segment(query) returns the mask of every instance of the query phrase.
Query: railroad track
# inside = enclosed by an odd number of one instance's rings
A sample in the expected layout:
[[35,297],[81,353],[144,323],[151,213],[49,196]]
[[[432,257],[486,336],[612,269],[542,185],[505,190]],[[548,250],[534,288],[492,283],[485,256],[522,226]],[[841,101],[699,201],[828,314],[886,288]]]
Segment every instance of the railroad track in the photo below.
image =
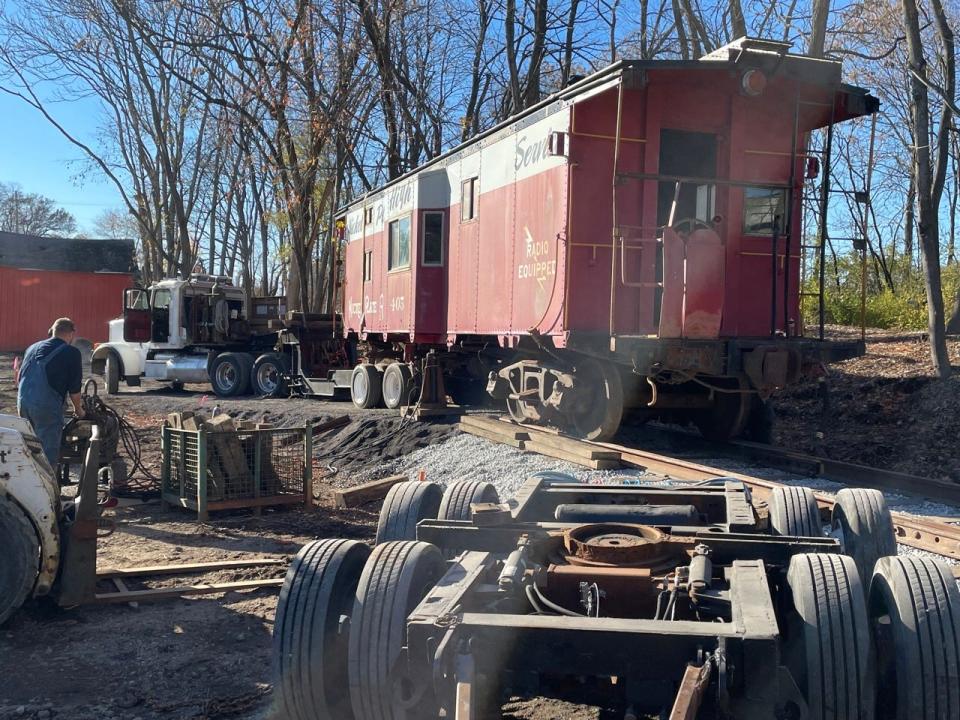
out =
[[[550,429],[517,424],[505,418],[501,419],[489,416],[468,415],[461,419],[460,427],[463,431],[491,440],[599,469],[620,465],[642,469],[652,474],[678,480],[699,481],[715,477],[729,477],[745,482],[762,501],[781,483],[619,444],[587,441],[565,436]],[[770,460],[777,454],[792,462],[804,462],[812,466],[820,464],[816,473],[830,480],[946,502],[960,503],[960,495],[951,484],[925,478],[822,459],[750,443],[737,442],[730,447],[757,451],[757,447],[764,449]],[[960,561],[960,526],[951,525],[943,520],[921,517],[894,511],[893,517],[898,543]],[[829,494],[815,493],[821,509],[832,509],[833,501]],[[897,478],[906,478],[903,486],[896,485]]]

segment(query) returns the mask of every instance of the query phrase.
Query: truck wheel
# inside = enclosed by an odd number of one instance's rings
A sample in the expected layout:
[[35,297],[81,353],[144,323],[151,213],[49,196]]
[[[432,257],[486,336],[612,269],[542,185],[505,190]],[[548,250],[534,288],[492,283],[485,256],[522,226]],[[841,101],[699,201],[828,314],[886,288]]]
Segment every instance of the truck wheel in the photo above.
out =
[[3,562],[0,562],[0,626],[20,608],[31,592],[39,572],[40,544],[33,526],[18,506],[5,497],[0,497],[0,548],[3,548]]
[[381,399],[382,374],[373,364],[360,364],[354,368],[351,378],[351,398],[355,406],[361,409],[369,409],[377,406]]
[[768,503],[770,528],[773,535],[808,537],[821,537],[823,533],[818,504],[811,489],[804,487],[783,486],[773,489]]
[[411,677],[405,663],[398,662],[407,638],[406,619],[446,571],[445,559],[436,547],[426,542],[388,542],[376,547],[365,565],[357,590],[351,616],[351,628],[347,660],[350,694],[354,716],[358,720],[418,720],[437,716],[438,710],[432,691],[433,679],[428,676]]
[[883,720],[905,718],[924,720],[960,717],[960,595],[950,567],[929,558],[898,556],[879,558],[871,583],[868,606],[878,662],[877,675],[877,717]]
[[287,393],[287,383],[284,377],[290,374],[289,364],[285,356],[275,353],[267,353],[262,355],[254,362],[251,383],[254,394],[266,397],[284,397]]
[[833,532],[840,536],[843,552],[853,558],[857,566],[861,577],[868,583],[873,574],[875,564],[880,557],[897,555],[897,549],[893,521],[882,492],[872,489],[848,489],[844,488],[836,494],[831,523]]
[[873,716],[872,708],[874,679],[866,607],[860,579],[854,561],[848,556],[820,553],[793,555],[786,575],[795,613],[790,613],[785,630],[784,660],[807,702],[811,720],[870,720]]
[[249,385],[250,377],[250,364],[248,364],[249,355],[245,353],[224,352],[216,356],[210,367],[210,381],[215,394],[221,397],[230,397],[242,394]]
[[350,625],[341,619],[350,616],[358,583],[370,550],[366,544],[353,540],[333,539],[313,541],[301,548],[288,571],[280,593],[273,631],[273,682],[281,715],[292,720],[352,720],[346,666],[342,659],[347,654]]
[[409,404],[409,399],[412,374],[410,368],[404,364],[396,362],[389,365],[384,372],[382,378],[382,395],[385,406],[390,409],[397,409],[402,406]]
[[437,517],[443,494],[441,486],[435,483],[419,481],[406,481],[393,486],[385,498],[380,512],[375,540],[378,545],[390,541],[416,539],[416,526],[419,521],[426,518],[433,519]]
[[104,381],[107,394],[114,395],[119,392],[120,366],[119,359],[114,352],[109,352],[105,360],[104,373]]
[[490,482],[476,481],[457,481],[447,487],[443,494],[437,517],[443,520],[471,520],[471,503],[499,503],[499,497],[496,489]]

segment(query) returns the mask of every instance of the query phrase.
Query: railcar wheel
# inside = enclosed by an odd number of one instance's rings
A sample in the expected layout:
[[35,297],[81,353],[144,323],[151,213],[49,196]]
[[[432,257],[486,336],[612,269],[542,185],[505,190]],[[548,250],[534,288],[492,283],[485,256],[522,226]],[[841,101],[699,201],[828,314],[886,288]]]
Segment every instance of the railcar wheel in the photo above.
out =
[[848,489],[844,488],[837,493],[831,519],[832,530],[840,537],[844,553],[852,557],[857,565],[861,577],[867,583],[872,576],[876,562],[881,557],[897,555],[897,549],[893,521],[882,492],[872,489]]
[[384,372],[382,378],[382,394],[384,405],[390,409],[397,409],[403,405],[409,404],[412,374],[410,368],[405,364],[396,362],[389,365]]
[[289,374],[289,364],[285,356],[277,353],[265,353],[255,361],[251,378],[252,389],[256,395],[268,397],[281,397],[286,395],[287,387],[285,376]]
[[355,366],[351,379],[351,398],[355,406],[361,409],[369,409],[377,406],[381,400],[382,380],[382,374],[374,365],[366,363]]
[[350,617],[359,580],[370,551],[366,544],[353,540],[333,539],[310,542],[300,550],[288,571],[279,597],[273,635],[273,684],[282,716],[291,720],[354,720],[349,695],[347,671],[343,658],[348,651],[350,625],[342,619]]
[[447,487],[443,494],[437,517],[443,520],[471,520],[471,503],[499,503],[499,496],[495,487],[490,482],[476,481],[457,481]]
[[811,489],[804,487],[784,486],[773,489],[768,503],[770,528],[773,535],[808,537],[818,537],[824,535],[817,502]]
[[7,498],[0,497],[0,546],[3,550],[4,559],[0,564],[0,626],[23,605],[32,590],[40,569],[40,544],[34,527],[17,505]]
[[416,540],[416,524],[423,519],[436,519],[443,496],[443,491],[440,485],[431,482],[413,481],[406,481],[393,486],[385,497],[379,516],[376,537],[376,544],[399,540]]
[[224,352],[215,357],[210,367],[210,381],[215,394],[221,397],[230,397],[243,394],[249,386],[252,360],[248,354],[244,353]]
[[119,392],[120,370],[120,362],[118,357],[112,351],[107,354],[104,367],[104,381],[107,394],[114,395]]
[[873,697],[874,679],[866,607],[860,578],[853,560],[847,556],[819,553],[793,555],[787,573],[787,580],[795,612],[790,614],[786,623],[784,659],[807,702],[811,720],[871,720],[873,716]]
[[624,396],[621,378],[618,370],[612,363],[587,358],[576,364],[577,382],[582,384],[569,418],[572,429],[575,434],[589,440],[609,440],[617,433],[622,419],[624,407]]
[[881,720],[898,720],[902,718],[925,720],[960,717],[960,592],[949,567],[932,559],[907,556],[882,557],[877,562],[869,593],[869,614],[877,655],[877,717]]
[[745,392],[750,386],[744,378],[718,379],[712,381],[719,389],[714,391],[714,404],[708,408],[694,412],[692,419],[703,437],[711,441],[724,442],[742,434],[746,428],[751,414],[752,396]]
[[406,618],[445,573],[446,563],[439,549],[429,543],[402,541],[378,545],[373,551],[364,568],[357,590],[351,617],[352,623],[347,660],[350,696],[356,720],[423,720],[438,714],[430,677],[411,677],[406,671],[405,663],[399,662],[406,639]]

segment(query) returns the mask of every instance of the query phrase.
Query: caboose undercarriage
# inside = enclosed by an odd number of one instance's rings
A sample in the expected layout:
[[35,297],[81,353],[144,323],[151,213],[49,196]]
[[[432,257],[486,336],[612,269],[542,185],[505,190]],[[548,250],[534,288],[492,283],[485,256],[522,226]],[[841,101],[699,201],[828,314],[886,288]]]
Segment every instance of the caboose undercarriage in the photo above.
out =
[[639,420],[658,419],[680,423],[693,422],[707,438],[724,440],[747,433],[763,441],[769,430],[763,403],[770,394],[808,375],[822,372],[823,365],[863,354],[863,343],[822,343],[804,339],[667,340],[656,338],[610,337],[608,351],[604,347],[609,338],[572,337],[566,349],[550,349],[542,346],[490,373],[487,390],[493,397],[504,401],[511,416],[519,422],[552,422],[586,438],[602,440],[613,437],[626,413]]

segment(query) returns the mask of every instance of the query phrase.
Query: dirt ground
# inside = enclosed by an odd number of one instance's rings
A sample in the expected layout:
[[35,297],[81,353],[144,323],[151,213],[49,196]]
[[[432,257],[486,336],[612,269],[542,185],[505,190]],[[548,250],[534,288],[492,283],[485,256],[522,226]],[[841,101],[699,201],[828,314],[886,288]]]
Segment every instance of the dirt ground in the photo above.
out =
[[[830,366],[828,379],[829,399],[825,404],[818,382],[811,380],[803,382],[776,396],[773,401],[776,417],[774,444],[833,458],[924,476],[960,482],[960,456],[956,441],[960,434],[960,375],[942,381],[934,375],[926,334],[868,330],[867,355]],[[948,340],[951,361],[955,368],[960,364],[960,339]],[[859,331],[830,328],[834,336],[859,336]]]
[[[47,603],[32,603],[0,630],[0,720],[26,718],[65,720],[263,718],[271,717],[271,632],[278,591],[273,587],[149,603],[58,609]],[[201,385],[178,392],[147,384],[138,389],[127,389],[108,401],[139,429],[147,470],[159,473],[159,426],[167,412],[190,410],[212,413],[215,407],[236,417],[293,426],[347,414],[351,423],[318,439],[314,488],[318,509],[308,515],[300,509],[219,515],[202,524],[185,511],[161,512],[158,502],[125,501],[125,506],[109,511],[117,530],[99,542],[99,568],[108,568],[266,557],[288,559],[306,542],[319,537],[372,538],[379,508],[376,504],[352,511],[335,510],[332,501],[333,489],[373,475],[384,462],[440,441],[456,432],[450,422],[403,423],[391,411],[356,411],[348,401],[219,399]],[[960,481],[960,465],[954,443],[960,431],[960,378],[942,381],[933,378],[925,342],[919,335],[872,333],[867,356],[831,367],[829,405],[825,408],[819,384],[805,382],[776,398],[776,443],[843,459]],[[503,706],[503,717],[518,720],[566,718],[590,720],[614,716],[600,708],[516,697]],[[160,587],[176,582],[223,582],[242,579],[282,577],[285,568],[270,566],[151,581],[149,587]],[[10,355],[0,355],[0,412],[16,412]],[[960,342],[950,341],[951,357],[960,364]],[[129,581],[133,589],[147,586]]]
[[[216,718],[274,718],[270,683],[272,627],[278,592],[274,587],[144,603],[135,608],[122,604],[61,609],[48,602],[32,602],[0,629],[0,719],[105,720],[212,720]],[[336,510],[332,501],[333,488],[353,484],[358,473],[377,475],[377,465],[456,433],[451,423],[402,423],[392,411],[356,411],[350,403],[303,400],[217,399],[200,385],[178,393],[145,383],[141,389],[125,389],[108,402],[138,428],[146,469],[159,473],[159,427],[168,412],[190,410],[211,413],[216,405],[236,418],[262,420],[290,427],[345,414],[352,416],[349,425],[317,439],[314,492],[318,507],[309,515],[300,509],[214,515],[209,522],[200,523],[186,511],[161,512],[158,501],[125,500],[123,506],[105,513],[117,523],[115,532],[98,543],[98,569],[257,558],[290,559],[305,542],[325,536],[372,540],[380,505],[374,503],[358,510]],[[503,717],[515,720],[591,719],[610,716],[599,708],[533,698],[511,698],[503,707]],[[282,577],[286,566],[271,566],[150,580],[147,584],[126,580],[130,590],[198,582],[211,583]],[[0,354],[0,413],[15,413],[16,399],[10,355]],[[100,592],[115,588],[101,583]]]

